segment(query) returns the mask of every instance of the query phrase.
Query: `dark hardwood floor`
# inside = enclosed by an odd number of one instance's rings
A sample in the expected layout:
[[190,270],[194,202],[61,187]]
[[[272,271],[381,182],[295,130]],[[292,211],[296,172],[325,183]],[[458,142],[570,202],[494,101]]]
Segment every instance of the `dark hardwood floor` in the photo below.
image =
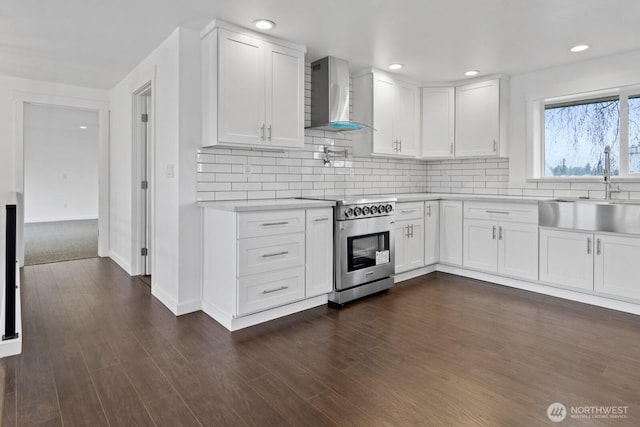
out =
[[[385,294],[365,299],[339,310],[321,307],[231,334],[202,312],[176,318],[150,294],[150,288],[137,278],[129,277],[109,259],[91,259],[26,267],[22,274],[23,354],[0,360],[0,399],[3,426],[28,425],[126,426],[130,425],[185,426],[523,426],[563,425],[570,426],[640,426],[640,317],[438,273],[404,282]],[[628,406],[627,419],[567,419],[556,425],[547,418],[547,407],[553,402],[562,402],[566,407],[603,406]]]

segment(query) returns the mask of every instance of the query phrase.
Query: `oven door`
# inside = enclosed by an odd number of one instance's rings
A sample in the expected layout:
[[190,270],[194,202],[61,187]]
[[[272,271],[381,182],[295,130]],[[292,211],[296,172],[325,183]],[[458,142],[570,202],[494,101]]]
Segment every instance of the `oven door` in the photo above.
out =
[[336,270],[336,290],[342,290],[391,276],[394,272],[394,259],[393,216],[377,217],[342,221],[338,221],[335,228]]

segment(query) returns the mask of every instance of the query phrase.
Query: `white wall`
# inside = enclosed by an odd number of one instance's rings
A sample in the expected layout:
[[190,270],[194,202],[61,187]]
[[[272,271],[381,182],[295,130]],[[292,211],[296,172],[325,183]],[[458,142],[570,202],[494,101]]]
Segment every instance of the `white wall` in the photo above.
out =
[[[98,112],[39,104],[26,104],[25,108],[24,121],[24,146],[25,158],[24,183],[25,189],[24,202],[25,222],[57,221],[81,219],[98,219],[98,175],[99,153]],[[80,129],[81,124],[87,129]]]
[[[137,207],[131,202],[138,184],[133,177],[138,163],[133,145],[133,94],[148,82],[152,82],[151,145],[150,190],[152,194],[152,246],[150,250],[152,265],[152,293],[176,314],[200,309],[200,265],[201,261],[200,224],[200,212],[196,204],[196,150],[200,137],[200,46],[198,33],[178,28],[111,91],[111,236],[111,257],[131,274],[137,274],[133,269],[140,250],[134,246],[138,216]],[[173,169],[173,176],[169,176],[168,169]]]

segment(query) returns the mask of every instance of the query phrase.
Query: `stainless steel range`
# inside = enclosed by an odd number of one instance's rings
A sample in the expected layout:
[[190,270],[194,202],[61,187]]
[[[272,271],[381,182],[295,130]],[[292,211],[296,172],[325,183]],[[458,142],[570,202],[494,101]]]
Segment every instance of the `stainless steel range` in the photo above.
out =
[[392,276],[394,272],[394,241],[392,224],[394,219],[396,198],[379,198],[381,199],[338,200],[334,212],[334,260],[335,286],[334,290],[329,296],[329,300],[335,303],[340,304],[393,287],[394,283]]

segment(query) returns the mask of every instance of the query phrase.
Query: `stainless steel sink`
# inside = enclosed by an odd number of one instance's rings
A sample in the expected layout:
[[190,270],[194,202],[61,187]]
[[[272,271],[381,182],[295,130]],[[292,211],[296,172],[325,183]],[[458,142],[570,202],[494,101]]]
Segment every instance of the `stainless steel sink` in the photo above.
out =
[[640,234],[640,201],[620,200],[609,201],[588,199],[558,199],[539,202],[539,225],[541,226],[601,232],[609,232],[631,234]]

